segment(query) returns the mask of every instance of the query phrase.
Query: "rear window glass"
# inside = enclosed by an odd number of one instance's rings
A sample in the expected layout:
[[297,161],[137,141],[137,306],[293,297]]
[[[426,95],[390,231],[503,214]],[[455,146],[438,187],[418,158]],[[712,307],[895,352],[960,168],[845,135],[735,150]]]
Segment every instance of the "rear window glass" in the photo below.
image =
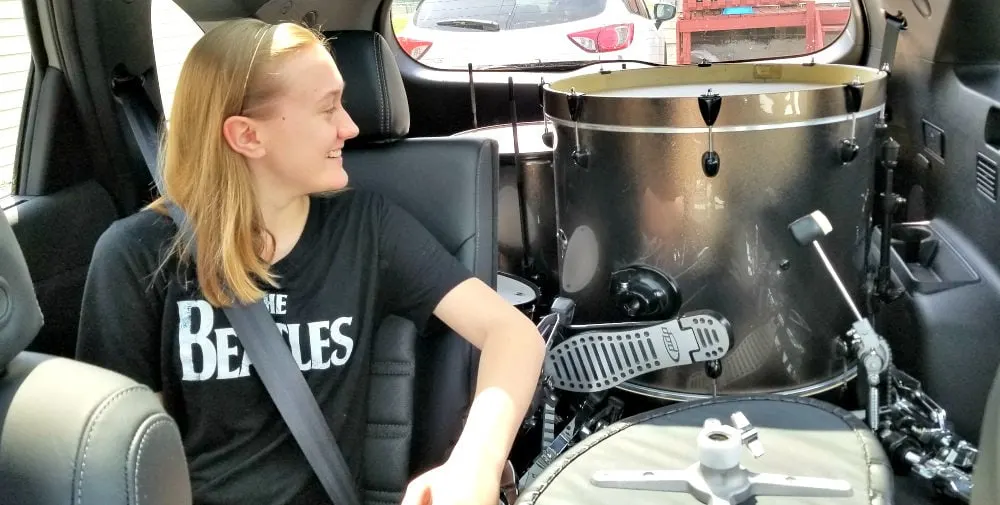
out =
[[495,31],[527,28],[571,22],[585,19],[599,15],[605,10],[607,0],[423,0],[416,9],[412,23],[420,27],[447,30]]

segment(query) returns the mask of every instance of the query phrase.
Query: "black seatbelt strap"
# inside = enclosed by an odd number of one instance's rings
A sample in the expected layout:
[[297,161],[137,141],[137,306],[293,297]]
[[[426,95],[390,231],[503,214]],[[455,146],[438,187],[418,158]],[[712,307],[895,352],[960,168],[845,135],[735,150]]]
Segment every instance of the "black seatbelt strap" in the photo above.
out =
[[[361,500],[345,460],[311,390],[291,354],[273,319],[261,300],[250,305],[237,304],[223,309],[272,400],[323,486],[335,505],[361,505]],[[138,149],[158,189],[162,192],[162,183],[157,166],[157,112],[137,77],[130,82],[126,79],[116,81],[113,91],[122,106]],[[180,233],[186,235],[185,239],[192,240],[183,210],[168,202],[168,210]]]
[[885,12],[885,18],[886,22],[881,53],[881,60],[878,68],[891,74],[894,62],[896,49],[900,32],[907,29],[907,22],[901,11],[894,15]]
[[119,74],[113,78],[111,88],[114,96],[121,106],[130,130],[134,134],[126,139],[131,149],[142,158],[157,189],[162,192],[162,186],[157,165],[158,125],[161,115],[149,98],[145,90],[143,79],[139,76]]

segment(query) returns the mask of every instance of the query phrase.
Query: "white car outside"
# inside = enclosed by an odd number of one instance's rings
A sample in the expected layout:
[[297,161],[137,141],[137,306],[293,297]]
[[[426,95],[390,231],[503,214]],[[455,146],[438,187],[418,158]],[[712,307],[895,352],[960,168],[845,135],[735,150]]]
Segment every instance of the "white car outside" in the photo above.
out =
[[[396,35],[401,46],[412,58],[430,67],[445,69],[466,69],[470,63],[477,69],[511,65],[584,61],[635,60],[658,64],[665,64],[665,41],[658,29],[660,22],[654,19],[643,0],[422,0],[407,26]],[[673,17],[674,8],[672,3],[654,10],[663,13],[664,20]]]

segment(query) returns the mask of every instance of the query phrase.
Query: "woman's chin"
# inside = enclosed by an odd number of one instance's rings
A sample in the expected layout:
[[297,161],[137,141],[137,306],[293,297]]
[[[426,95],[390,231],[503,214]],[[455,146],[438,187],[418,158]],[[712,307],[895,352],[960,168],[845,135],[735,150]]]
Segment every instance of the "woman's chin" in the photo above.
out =
[[349,179],[348,175],[341,164],[337,162],[337,166],[323,172],[322,179],[319,184],[321,192],[326,192],[335,191],[343,189],[347,186]]

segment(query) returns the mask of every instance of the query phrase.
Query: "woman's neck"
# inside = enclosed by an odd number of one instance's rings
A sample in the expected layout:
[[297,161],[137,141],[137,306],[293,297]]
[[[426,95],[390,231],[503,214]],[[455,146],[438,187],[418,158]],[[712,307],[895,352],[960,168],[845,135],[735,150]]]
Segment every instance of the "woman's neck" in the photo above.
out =
[[288,255],[300,238],[304,229],[309,214],[310,200],[308,194],[289,198],[265,197],[260,198],[260,208],[265,228],[273,236],[274,243],[266,242],[274,248],[265,250],[263,257],[272,264],[276,263]]

